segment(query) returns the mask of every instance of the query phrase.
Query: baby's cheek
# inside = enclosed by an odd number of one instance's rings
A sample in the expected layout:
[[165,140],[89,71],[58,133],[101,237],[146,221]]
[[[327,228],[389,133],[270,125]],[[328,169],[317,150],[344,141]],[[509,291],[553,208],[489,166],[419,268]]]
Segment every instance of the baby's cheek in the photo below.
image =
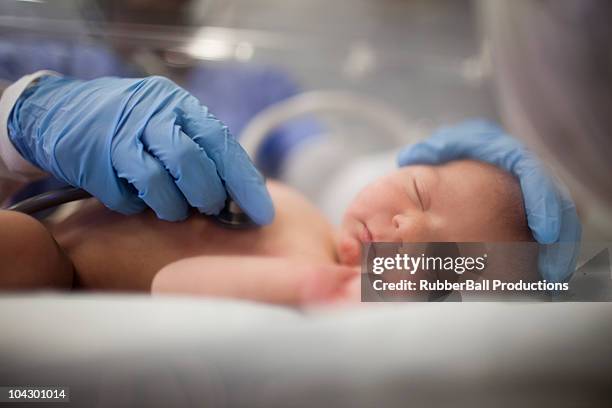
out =
[[409,222],[405,222],[398,227],[397,232],[400,241],[405,242],[431,242],[438,241],[435,232],[435,223],[433,223],[424,216],[417,216],[409,219]]
[[345,235],[340,238],[337,246],[337,250],[339,258],[341,264],[348,265],[359,265],[360,261],[361,253],[361,243],[356,239],[348,235]]

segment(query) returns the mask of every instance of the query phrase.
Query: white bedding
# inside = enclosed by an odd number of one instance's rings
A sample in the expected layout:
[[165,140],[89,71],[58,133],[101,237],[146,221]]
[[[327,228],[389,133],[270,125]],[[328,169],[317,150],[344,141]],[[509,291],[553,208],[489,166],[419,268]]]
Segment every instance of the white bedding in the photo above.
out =
[[0,384],[41,384],[70,385],[72,406],[181,406],[316,407],[509,406],[610,406],[612,385],[612,303],[454,303],[382,304],[343,310],[317,310],[305,314],[287,309],[244,302],[175,298],[151,298],[142,296],[71,295],[50,294],[0,298]]

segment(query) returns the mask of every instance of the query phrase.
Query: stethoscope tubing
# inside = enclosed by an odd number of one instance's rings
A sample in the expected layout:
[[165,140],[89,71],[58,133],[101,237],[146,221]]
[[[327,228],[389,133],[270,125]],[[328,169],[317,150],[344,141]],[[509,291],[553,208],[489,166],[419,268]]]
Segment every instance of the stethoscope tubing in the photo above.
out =
[[[46,210],[71,202],[87,199],[93,197],[90,193],[82,189],[75,187],[66,187],[47,192],[25,199],[6,208],[6,210],[15,211],[31,215]],[[232,199],[228,199],[225,206],[219,214],[211,216],[213,220],[223,227],[231,229],[249,229],[257,226],[234,202]]]

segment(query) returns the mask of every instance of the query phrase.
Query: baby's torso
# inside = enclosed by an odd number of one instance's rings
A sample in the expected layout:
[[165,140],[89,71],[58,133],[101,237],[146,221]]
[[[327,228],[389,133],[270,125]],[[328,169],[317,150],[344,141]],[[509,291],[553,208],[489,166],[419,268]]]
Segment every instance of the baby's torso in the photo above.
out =
[[160,221],[149,211],[132,217],[113,213],[94,200],[88,200],[75,214],[63,221],[48,226],[59,244],[69,256],[75,267],[77,287],[105,290],[149,290],[151,282],[157,271],[166,265],[180,259],[196,256],[218,256],[222,255],[283,257],[325,263],[335,262],[332,228],[317,210],[310,205],[297,193],[275,183],[268,183],[276,208],[276,218],[271,226],[246,230],[234,230],[223,228],[206,216],[194,213],[185,222],[175,223]]

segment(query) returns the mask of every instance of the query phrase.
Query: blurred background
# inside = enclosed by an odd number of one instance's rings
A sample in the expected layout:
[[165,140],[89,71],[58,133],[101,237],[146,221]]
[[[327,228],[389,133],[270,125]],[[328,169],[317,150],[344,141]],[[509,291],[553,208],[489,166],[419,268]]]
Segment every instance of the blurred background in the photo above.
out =
[[[469,0],[337,0],[332,2],[323,0],[196,0],[192,1],[130,0],[0,0],[3,7],[1,25],[3,34],[38,33],[42,38],[84,42],[103,41],[123,42],[138,49],[180,51],[204,64],[220,64],[230,62],[278,67],[288,73],[305,89],[350,89],[380,98],[395,106],[409,118],[442,122],[475,115],[495,117],[492,100],[483,82],[484,73],[479,58],[481,46],[476,28],[473,6]],[[180,64],[183,55],[165,55],[171,63]]]
[[[583,222],[603,230],[612,228],[605,209],[597,200],[612,197],[607,182],[610,162],[603,147],[608,146],[609,93],[599,85],[609,80],[607,16],[611,7],[599,1],[523,2],[448,0],[53,0],[0,0],[0,80],[9,83],[24,75],[44,68],[82,79],[110,76],[139,77],[158,74],[169,77],[195,95],[237,136],[265,176],[278,178],[302,191],[336,222],[349,199],[366,183],[394,167],[397,149],[429,135],[434,128],[476,116],[500,121],[503,106],[506,129],[528,143],[553,169],[568,168],[575,175],[561,174],[579,201]],[[498,49],[498,58],[507,58],[498,66],[497,83],[507,84],[496,104],[492,74],[491,49]],[[557,95],[578,95],[582,98],[561,98]],[[486,35],[478,29],[485,21]]]
[[9,82],[41,68],[84,79],[106,76],[138,77],[157,74],[169,77],[199,98],[237,136],[266,176],[278,178],[302,191],[333,220],[338,222],[347,203],[366,183],[394,167],[397,148],[427,136],[434,127],[474,116],[497,118],[489,80],[489,62],[477,29],[474,4],[467,0],[338,0],[333,2],[321,0],[173,0],[0,0],[0,78]]

